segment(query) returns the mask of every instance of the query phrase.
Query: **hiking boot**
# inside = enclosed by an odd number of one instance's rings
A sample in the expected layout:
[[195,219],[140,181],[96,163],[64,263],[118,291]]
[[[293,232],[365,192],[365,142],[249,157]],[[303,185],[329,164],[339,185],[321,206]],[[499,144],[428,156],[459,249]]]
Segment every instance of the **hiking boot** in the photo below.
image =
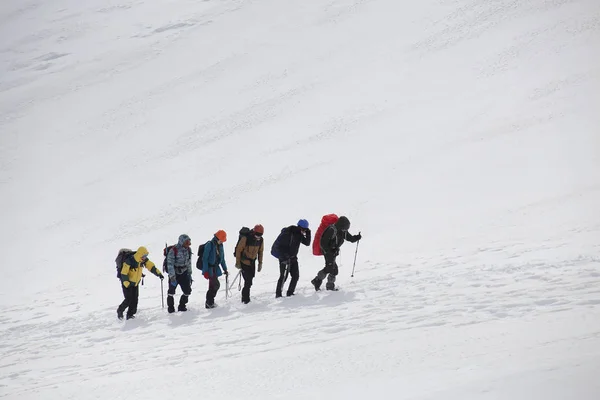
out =
[[243,304],[248,304],[250,303],[250,299],[245,299],[243,300],[242,301]]
[[180,311],[184,312],[188,310],[186,306],[187,305],[179,305],[178,307],[178,311]]
[[175,309],[174,306],[169,306],[168,309],[168,313],[175,313]]
[[331,291],[338,291],[338,287],[337,289],[333,283],[327,283],[326,286],[326,290]]
[[126,318],[127,320],[134,319],[135,319],[135,316],[133,315],[127,315]]
[[312,283],[314,287],[317,292],[318,290],[319,292],[322,281],[321,281],[317,278],[313,278],[315,279],[311,280],[311,285]]
[[276,293],[276,297],[275,295],[276,298],[281,298],[282,297],[282,293]]
[[117,316],[119,320],[123,320],[124,317],[123,312],[124,311],[117,310]]
[[217,305],[213,303],[214,304],[211,304],[205,303],[205,308],[208,309],[212,309],[217,307]]
[[295,294],[296,293],[291,293],[289,292],[285,295],[288,297],[294,296]]

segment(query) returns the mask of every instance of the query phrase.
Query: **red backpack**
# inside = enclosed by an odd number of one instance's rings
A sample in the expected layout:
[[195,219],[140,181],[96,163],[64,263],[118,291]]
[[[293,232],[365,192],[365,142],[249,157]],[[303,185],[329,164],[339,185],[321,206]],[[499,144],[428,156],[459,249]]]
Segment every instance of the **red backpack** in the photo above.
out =
[[323,233],[327,227],[337,222],[339,218],[336,214],[329,214],[322,217],[321,223],[318,228],[315,234],[313,241],[313,254],[317,256],[323,255],[320,245],[320,241]]

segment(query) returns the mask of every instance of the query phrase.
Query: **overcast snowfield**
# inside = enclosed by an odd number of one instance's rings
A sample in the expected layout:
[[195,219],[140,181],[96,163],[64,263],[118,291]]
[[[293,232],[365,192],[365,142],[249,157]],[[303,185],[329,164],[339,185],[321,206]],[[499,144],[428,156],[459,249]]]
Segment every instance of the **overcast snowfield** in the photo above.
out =
[[[3,0],[0,5],[0,235],[3,282],[0,291],[0,399],[403,399],[436,400],[493,399],[600,400],[600,3],[596,0],[315,0],[293,1],[261,0]],[[265,253],[265,267],[255,280],[251,304],[243,307],[236,287],[228,300],[222,284],[215,311],[203,309],[207,282],[196,272],[188,313],[169,316],[161,306],[160,281],[150,274],[141,290],[137,320],[117,321],[116,308],[122,299],[113,261],[120,247],[148,246],[151,260],[162,264],[162,248],[183,233],[191,235],[194,249],[221,228],[230,234],[225,246],[231,271],[238,228],[263,223],[268,249],[281,228],[306,217],[315,231],[322,215],[333,212],[350,217],[352,233],[362,232],[354,278],[350,278],[356,245],[345,243],[340,258],[339,293],[315,292],[309,282],[323,263],[304,246],[300,251],[301,277],[295,298],[274,299],[278,262]]]

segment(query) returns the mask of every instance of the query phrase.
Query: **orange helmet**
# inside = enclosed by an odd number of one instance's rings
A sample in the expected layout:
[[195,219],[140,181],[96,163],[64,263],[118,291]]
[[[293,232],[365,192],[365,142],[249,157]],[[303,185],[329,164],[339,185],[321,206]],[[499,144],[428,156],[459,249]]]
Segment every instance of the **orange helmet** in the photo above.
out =
[[220,230],[215,233],[215,237],[220,241],[222,242],[226,242],[227,238],[227,235],[225,231],[224,230]]
[[253,231],[262,235],[263,233],[264,235],[264,229],[262,225],[260,224],[258,224],[254,226]]

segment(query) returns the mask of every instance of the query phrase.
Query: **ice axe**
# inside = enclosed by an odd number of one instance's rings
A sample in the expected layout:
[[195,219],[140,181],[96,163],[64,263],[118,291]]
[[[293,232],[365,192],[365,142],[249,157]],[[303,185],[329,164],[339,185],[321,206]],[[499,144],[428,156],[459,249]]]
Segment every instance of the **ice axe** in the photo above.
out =
[[290,268],[291,259],[288,259],[285,265],[286,265],[284,275],[284,280],[282,286],[284,285],[287,280],[288,276],[289,276]]
[[[241,270],[239,270],[237,275],[234,278],[230,286],[229,285],[229,290],[230,292],[233,286],[234,286],[236,281],[239,279],[241,274]],[[241,278],[240,280],[240,285],[241,283]]]

